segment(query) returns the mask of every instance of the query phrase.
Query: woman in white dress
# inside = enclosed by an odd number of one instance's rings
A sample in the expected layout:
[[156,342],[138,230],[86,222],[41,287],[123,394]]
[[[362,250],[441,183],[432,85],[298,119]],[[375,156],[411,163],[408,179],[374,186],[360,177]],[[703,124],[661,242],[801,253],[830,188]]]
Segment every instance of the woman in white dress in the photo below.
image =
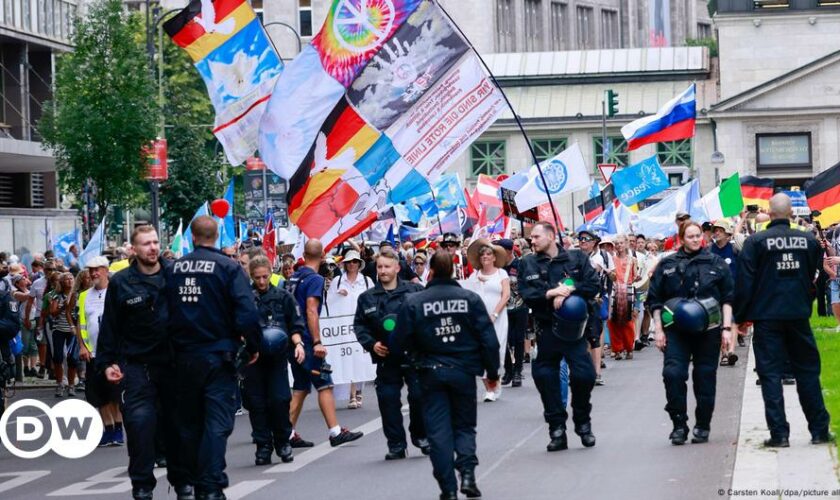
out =
[[[493,245],[486,238],[480,238],[472,242],[468,248],[467,253],[468,260],[475,270],[467,281],[467,287],[478,294],[481,298],[491,318],[500,346],[500,362],[504,362],[504,353],[507,346],[508,322],[506,305],[510,296],[510,281],[507,273],[503,268],[507,260],[507,256],[505,250],[499,246]],[[491,384],[484,378],[486,392],[484,398],[486,402],[496,401],[501,393],[501,384]]]

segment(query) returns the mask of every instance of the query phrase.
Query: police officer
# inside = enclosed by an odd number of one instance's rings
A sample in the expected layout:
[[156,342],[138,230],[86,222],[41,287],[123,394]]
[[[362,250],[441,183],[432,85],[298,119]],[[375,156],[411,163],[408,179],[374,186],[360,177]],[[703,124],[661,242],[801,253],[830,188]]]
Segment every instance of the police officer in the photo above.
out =
[[581,331],[577,333],[560,320],[555,313],[571,296],[568,306],[582,300],[583,310],[587,309],[586,301],[592,301],[599,291],[599,279],[587,256],[579,250],[566,250],[556,243],[556,229],[548,222],[539,222],[532,228],[531,241],[535,253],[523,257],[520,265],[519,280],[520,292],[532,311],[537,332],[538,356],[532,363],[532,373],[543,403],[545,419],[549,426],[550,441],[546,448],[550,452],[567,449],[566,425],[567,413],[561,398],[560,362],[565,359],[570,368],[571,403],[575,430],[585,447],[595,446],[595,437],[592,432],[590,416],[591,408],[590,399],[596,375],[583,333],[587,316],[585,311],[579,320]]
[[[9,341],[16,336],[20,329],[20,319],[17,301],[13,300],[9,289],[4,287],[0,289],[0,415],[4,414],[6,403],[6,385],[14,380],[15,370],[15,361],[10,348]],[[5,276],[0,275],[0,281],[5,281]],[[0,262],[4,267],[5,263]]]
[[243,390],[243,400],[248,411],[252,429],[252,437],[256,443],[255,464],[259,466],[271,464],[271,456],[274,450],[285,464],[293,460],[293,450],[289,443],[292,427],[289,416],[289,407],[291,395],[288,373],[287,356],[293,355],[296,362],[302,363],[305,357],[302,336],[304,325],[293,297],[286,291],[271,284],[271,263],[264,255],[256,255],[249,261],[249,271],[253,284],[255,298],[263,333],[259,359],[246,369]]
[[419,382],[416,371],[407,365],[398,354],[389,352],[389,336],[396,324],[396,316],[407,296],[423,289],[420,285],[399,279],[400,259],[392,247],[382,247],[375,259],[378,280],[376,286],[363,292],[358,299],[354,322],[354,331],[359,342],[370,354],[373,362],[377,365],[377,376],[375,382],[377,397],[388,448],[385,460],[405,459],[407,444],[401,409],[401,391],[404,383],[407,387],[410,415],[409,429],[412,443],[428,455],[430,451],[423,421]]
[[233,429],[236,406],[236,366],[244,360],[237,354],[243,336],[245,341],[243,354],[253,363],[258,358],[261,335],[259,316],[248,280],[238,262],[227,257],[214,247],[218,234],[217,224],[211,216],[200,216],[190,224],[195,251],[173,262],[167,281],[167,293],[170,317],[169,328],[175,350],[179,431],[184,459],[195,482],[196,499],[225,499],[222,489],[228,486],[228,478],[224,471],[226,442]]
[[662,259],[657,266],[649,286],[647,303],[654,316],[656,345],[664,354],[663,377],[667,400],[666,410],[669,414],[674,426],[669,438],[674,445],[683,445],[688,437],[687,414],[687,386],[689,362],[693,362],[692,381],[696,400],[695,419],[691,443],[704,443],[708,441],[715,400],[717,367],[721,347],[728,351],[732,345],[732,302],[734,298],[733,281],[728,265],[721,257],[703,249],[703,228],[696,222],[688,221],[681,224],[678,235],[682,245],[678,251]]
[[[391,350],[406,353],[418,368],[425,406],[424,411],[426,429],[431,448],[433,472],[442,492],[440,498],[446,500],[457,499],[455,469],[462,475],[460,491],[470,498],[481,497],[474,471],[478,463],[476,452],[476,436],[477,414],[475,377],[486,373],[486,379],[498,384],[499,356],[499,343],[488,313],[481,299],[476,293],[463,289],[452,278],[453,264],[451,256],[446,252],[437,252],[431,259],[431,279],[426,289],[408,297],[399,313]],[[453,451],[457,458],[453,461]]]
[[808,423],[812,444],[821,444],[834,439],[829,432],[829,415],[825,407],[820,384],[820,357],[809,322],[814,296],[814,280],[818,269],[822,268],[822,260],[819,244],[813,234],[791,228],[792,211],[790,198],[781,192],[770,199],[770,222],[766,230],[757,233],[747,239],[740,254],[738,269],[739,285],[736,292],[734,316],[743,331],[745,322],[752,321],[754,325],[753,348],[765,406],[765,416],[771,437],[763,443],[770,447],[788,447],[790,430],[785,414],[781,379],[785,359],[790,358],[800,402]]
[[173,485],[179,499],[193,499],[194,495],[190,480],[177,452],[179,447],[174,418],[175,396],[173,389],[174,367],[171,347],[167,334],[168,308],[165,290],[165,270],[159,258],[160,246],[156,231],[150,224],[135,227],[130,239],[136,258],[127,269],[114,275],[109,281],[96,344],[95,370],[88,377],[103,376],[122,390],[122,414],[128,438],[129,472],[135,499],[151,499],[156,483],[154,472],[156,454],[154,436],[163,436],[169,482]]

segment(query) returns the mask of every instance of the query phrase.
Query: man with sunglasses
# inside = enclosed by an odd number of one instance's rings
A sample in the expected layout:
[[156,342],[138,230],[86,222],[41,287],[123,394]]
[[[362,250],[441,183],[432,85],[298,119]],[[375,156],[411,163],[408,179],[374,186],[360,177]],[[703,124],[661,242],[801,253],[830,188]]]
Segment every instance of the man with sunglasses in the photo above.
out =
[[440,246],[443,250],[449,253],[453,260],[453,274],[452,278],[456,280],[462,280],[466,278],[468,273],[465,270],[462,256],[460,252],[461,242],[459,236],[453,233],[444,233]]

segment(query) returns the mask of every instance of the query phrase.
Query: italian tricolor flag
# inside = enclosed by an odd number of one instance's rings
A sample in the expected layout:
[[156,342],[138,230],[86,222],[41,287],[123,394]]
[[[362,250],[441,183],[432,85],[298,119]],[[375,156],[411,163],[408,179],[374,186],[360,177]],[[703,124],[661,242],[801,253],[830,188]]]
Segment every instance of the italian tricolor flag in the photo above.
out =
[[744,206],[740,182],[738,172],[726,179],[718,186],[701,198],[701,202],[706,211],[708,219],[712,221],[737,215],[740,213]]

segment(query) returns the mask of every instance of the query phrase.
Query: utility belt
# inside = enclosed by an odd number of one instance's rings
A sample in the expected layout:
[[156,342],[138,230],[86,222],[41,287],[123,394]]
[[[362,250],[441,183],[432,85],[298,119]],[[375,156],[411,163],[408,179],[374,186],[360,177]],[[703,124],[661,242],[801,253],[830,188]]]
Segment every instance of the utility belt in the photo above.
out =
[[685,298],[679,297],[667,300],[661,313],[664,330],[671,332],[677,332],[695,335],[718,329],[722,323],[722,313],[720,303],[714,297],[700,298]]

